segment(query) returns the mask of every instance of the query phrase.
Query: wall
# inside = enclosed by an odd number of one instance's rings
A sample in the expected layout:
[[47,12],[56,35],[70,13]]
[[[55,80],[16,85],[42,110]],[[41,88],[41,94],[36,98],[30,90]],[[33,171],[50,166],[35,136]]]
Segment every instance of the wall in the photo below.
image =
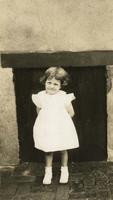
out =
[[107,96],[107,110],[108,116],[107,123],[107,127],[108,143],[108,159],[109,161],[113,161],[113,65],[107,67],[108,69],[109,80],[108,81],[109,90]]
[[0,65],[0,165],[14,164],[18,163],[18,136],[17,131],[16,112],[15,98],[13,81],[12,73],[12,69],[2,69]]
[[48,51],[74,51],[97,50],[113,50],[113,1],[111,0],[75,0],[25,0],[0,0],[0,9],[1,7],[0,16],[0,51],[4,52],[13,52],[17,51],[21,52]]
[[[1,7],[0,16],[0,52],[4,53],[5,52],[38,52],[61,51],[72,51],[79,52],[77,51],[98,50],[113,50],[113,0],[84,0],[61,0],[14,0],[0,0],[0,9]],[[16,119],[15,100],[11,69],[4,69],[0,68],[0,163],[16,163],[18,160],[18,147],[17,128]],[[112,142],[113,118],[113,105],[112,101],[113,97],[113,87],[107,96],[108,122],[108,145],[109,159],[113,160],[113,146]],[[113,77],[112,80],[113,83]]]

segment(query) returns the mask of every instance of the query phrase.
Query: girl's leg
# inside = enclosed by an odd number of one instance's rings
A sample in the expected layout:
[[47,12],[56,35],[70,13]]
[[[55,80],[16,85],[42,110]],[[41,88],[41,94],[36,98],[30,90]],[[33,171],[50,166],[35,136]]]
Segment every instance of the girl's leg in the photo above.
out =
[[51,152],[45,154],[45,159],[46,167],[52,167],[53,155],[53,153]]
[[61,172],[60,181],[58,182],[63,183],[67,183],[68,181],[69,176],[68,167],[68,154],[67,150],[63,151],[61,153]]
[[52,174],[52,168],[53,154],[52,152],[48,152],[50,153],[46,153],[45,156],[45,162],[46,164],[45,169],[45,173],[43,181],[43,184],[51,184]]
[[63,166],[67,166],[68,164],[68,154],[67,150],[65,150],[61,152],[61,165]]

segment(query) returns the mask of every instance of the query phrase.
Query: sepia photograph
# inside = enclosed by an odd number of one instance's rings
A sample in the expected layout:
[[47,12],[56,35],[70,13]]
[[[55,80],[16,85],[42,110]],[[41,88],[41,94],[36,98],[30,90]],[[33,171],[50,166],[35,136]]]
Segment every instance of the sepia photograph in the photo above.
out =
[[60,0],[0,0],[0,200],[67,200],[113,200],[113,106],[113,4],[112,0],[85,0]]

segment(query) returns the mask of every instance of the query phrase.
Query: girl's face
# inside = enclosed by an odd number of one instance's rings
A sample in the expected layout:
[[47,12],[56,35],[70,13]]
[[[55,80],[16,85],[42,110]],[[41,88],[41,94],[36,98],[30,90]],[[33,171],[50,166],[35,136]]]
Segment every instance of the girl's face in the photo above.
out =
[[47,93],[48,94],[52,95],[57,93],[60,89],[61,88],[61,84],[60,80],[58,80],[54,78],[50,79],[47,79],[45,83],[45,89]]

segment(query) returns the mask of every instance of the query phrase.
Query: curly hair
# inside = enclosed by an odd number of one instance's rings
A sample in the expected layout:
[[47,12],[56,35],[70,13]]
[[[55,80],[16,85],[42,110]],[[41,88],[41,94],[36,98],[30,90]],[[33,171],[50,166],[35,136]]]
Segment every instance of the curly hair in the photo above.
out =
[[47,79],[50,79],[55,78],[56,80],[60,80],[61,82],[61,86],[65,86],[68,85],[69,79],[69,74],[61,67],[52,67],[48,68],[45,72],[45,73],[40,79],[40,83],[42,83],[44,85]]

